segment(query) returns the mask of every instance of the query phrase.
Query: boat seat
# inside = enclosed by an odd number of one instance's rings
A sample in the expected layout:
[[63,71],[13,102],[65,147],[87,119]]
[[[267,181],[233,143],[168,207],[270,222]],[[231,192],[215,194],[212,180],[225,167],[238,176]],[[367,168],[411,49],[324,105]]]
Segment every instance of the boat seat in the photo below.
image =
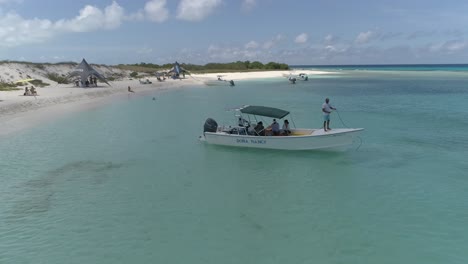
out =
[[309,132],[311,133],[307,132],[302,132],[294,131],[290,134],[293,136],[304,136],[314,134],[312,133],[316,130]]

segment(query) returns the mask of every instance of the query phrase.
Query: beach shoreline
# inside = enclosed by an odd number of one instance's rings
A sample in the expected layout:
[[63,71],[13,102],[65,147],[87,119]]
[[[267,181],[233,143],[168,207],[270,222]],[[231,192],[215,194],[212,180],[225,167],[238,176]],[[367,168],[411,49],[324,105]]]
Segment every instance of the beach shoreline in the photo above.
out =
[[[0,91],[0,122],[2,125],[0,132],[0,136],[12,134],[73,112],[81,111],[102,105],[113,101],[124,96],[136,96],[150,93],[151,92],[159,92],[197,86],[206,86],[206,81],[216,81],[219,75],[222,75],[225,80],[249,80],[269,78],[280,78],[287,74],[291,73],[291,71],[268,71],[264,72],[233,72],[225,73],[193,74],[181,80],[168,79],[159,83],[155,77],[147,78],[153,83],[147,84],[142,84],[136,79],[121,80],[112,82],[112,86],[108,86],[102,83],[97,87],[82,88],[73,86],[73,84],[57,84],[51,87],[47,87],[37,88],[38,96],[23,96],[24,90],[6,91]],[[310,75],[328,74],[327,72],[311,71],[300,71]],[[128,92],[129,85],[135,93]]]
[[[2,125],[0,132],[0,137],[21,131],[26,129],[63,116],[67,114],[87,110],[131,96],[135,97],[149,94],[152,92],[160,92],[182,88],[196,85],[194,81],[188,81],[170,80],[166,82],[147,84],[139,84],[138,80],[125,80],[123,81],[114,81],[110,87],[102,83],[99,87],[92,87],[86,88],[74,87],[70,84],[66,85],[58,85],[54,87],[37,88],[38,96],[23,96],[23,90],[11,91],[0,91],[0,122]],[[129,85],[134,92],[128,92]]]

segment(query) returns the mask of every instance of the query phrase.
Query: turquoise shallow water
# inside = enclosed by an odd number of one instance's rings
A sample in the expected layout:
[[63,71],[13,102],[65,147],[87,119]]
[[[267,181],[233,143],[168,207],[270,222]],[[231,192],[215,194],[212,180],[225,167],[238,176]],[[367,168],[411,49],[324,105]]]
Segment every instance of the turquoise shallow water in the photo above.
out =
[[[128,97],[96,109],[73,114],[0,141],[0,263],[465,263],[468,258],[468,160],[465,155],[468,144],[468,75],[462,73],[406,72],[345,72],[323,78],[314,78],[291,86],[283,79],[238,81],[235,87],[192,88],[144,96]],[[232,114],[223,109],[246,104],[270,105],[291,110],[298,126],[319,128],[321,121],[320,107],[325,97],[329,97],[347,126],[367,128],[362,135],[363,144],[345,152],[297,152],[254,150],[208,146],[198,142],[204,120],[213,116],[219,123],[232,120]],[[335,112],[332,116],[332,127],[343,126]]]

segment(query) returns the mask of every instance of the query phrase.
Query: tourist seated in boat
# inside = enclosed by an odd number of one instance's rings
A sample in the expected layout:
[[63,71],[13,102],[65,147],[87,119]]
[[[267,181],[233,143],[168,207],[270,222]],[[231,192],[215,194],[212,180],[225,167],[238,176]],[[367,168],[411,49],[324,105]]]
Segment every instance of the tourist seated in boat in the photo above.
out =
[[255,133],[260,136],[265,136],[265,129],[261,120],[260,122],[258,122],[256,126],[254,128]]
[[246,126],[244,127],[249,127],[250,125],[248,121],[241,117],[239,117],[238,120],[238,126],[242,127]]
[[276,119],[273,119],[273,123],[268,127],[268,130],[271,130],[272,135],[275,136],[279,136],[280,134],[280,127],[278,123],[277,124]]
[[286,118],[286,121],[285,119],[282,127],[282,135],[283,135],[287,136],[291,134],[290,125],[289,127],[289,122]]

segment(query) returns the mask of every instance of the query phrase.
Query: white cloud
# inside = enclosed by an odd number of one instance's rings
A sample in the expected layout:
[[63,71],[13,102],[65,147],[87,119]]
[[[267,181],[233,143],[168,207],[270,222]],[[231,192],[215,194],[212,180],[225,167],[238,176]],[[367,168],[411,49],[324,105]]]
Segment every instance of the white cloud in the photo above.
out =
[[281,41],[284,37],[280,34],[277,35],[277,36],[270,40],[265,42],[263,45],[263,48],[269,50],[273,48],[273,47],[277,45],[277,43]]
[[439,52],[441,49],[443,44],[439,43],[437,44],[430,44],[427,46],[427,50],[432,53],[437,52]]
[[298,35],[295,39],[295,43],[302,44],[307,42],[308,40],[308,34],[304,33],[302,33]]
[[451,51],[457,51],[465,49],[467,47],[467,43],[463,42],[459,42],[455,43],[450,43],[447,47],[448,50]]
[[451,40],[453,41],[449,41],[445,42],[442,46],[442,49],[449,53],[454,53],[462,51],[468,48],[468,43],[464,41],[458,40]]
[[243,0],[242,5],[242,10],[246,11],[247,12],[251,11],[256,5],[256,0]]
[[16,13],[12,12],[0,16],[0,46],[12,47],[26,44],[43,42],[51,38],[60,33],[73,32],[87,32],[99,30],[111,30],[119,27],[124,19],[124,9],[114,1],[113,3],[102,10],[89,4],[79,11],[79,15],[71,19],[64,19],[54,22],[47,19],[25,19]]
[[114,29],[119,27],[122,22],[124,18],[124,9],[114,1],[110,6],[107,6],[102,12],[99,8],[89,5],[88,5],[81,9],[78,16],[72,19],[68,20],[60,20],[55,23],[54,28],[58,30],[69,32],[88,32],[97,30],[102,29]]
[[325,48],[326,51],[331,52],[336,52],[337,50],[335,46],[331,45],[327,45]]
[[434,54],[445,54],[443,55],[452,54],[463,54],[468,48],[468,43],[467,41],[457,40],[450,40],[448,41],[428,44],[427,46],[420,49],[424,53],[428,52]]
[[146,3],[144,9],[145,14],[147,18],[151,21],[156,22],[162,22],[166,21],[169,17],[169,12],[167,8],[166,7],[166,0],[151,0]]
[[3,41],[0,41],[0,46],[4,46],[9,47],[21,45],[29,43],[35,43],[42,42],[47,39],[53,36],[52,28],[53,24],[51,21],[47,20],[34,19],[28,20],[23,19],[22,17],[15,13],[9,13],[4,16],[0,18],[0,39]]
[[356,44],[365,44],[369,42],[375,35],[375,33],[371,31],[366,31],[368,32],[363,32],[359,33],[355,41]]
[[220,49],[217,45],[211,44],[208,48],[208,53],[213,53],[219,51]]
[[218,6],[222,4],[222,0],[182,0],[179,4],[177,10],[177,18],[182,20],[193,21],[200,21],[212,13]]
[[259,47],[259,44],[255,41],[252,41],[248,42],[246,45],[245,43],[245,48],[248,49],[255,49]]
[[336,37],[331,34],[327,34],[329,35],[325,36],[324,41],[324,43],[329,44],[331,44],[335,42],[336,41]]

